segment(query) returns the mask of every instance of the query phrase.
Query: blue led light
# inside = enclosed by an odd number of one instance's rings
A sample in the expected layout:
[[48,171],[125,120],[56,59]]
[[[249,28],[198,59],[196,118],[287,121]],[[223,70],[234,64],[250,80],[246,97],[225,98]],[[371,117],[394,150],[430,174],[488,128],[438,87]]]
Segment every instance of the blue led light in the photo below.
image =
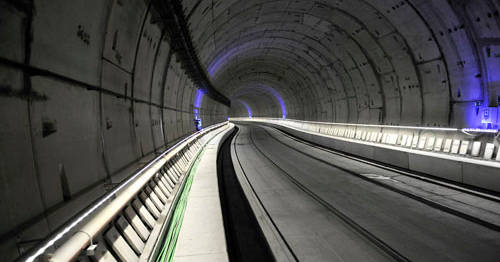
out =
[[241,52],[245,51],[246,47],[250,46],[256,43],[248,42],[241,45],[234,47],[226,52],[217,56],[217,58],[209,64],[208,69],[208,74],[212,77],[216,75],[220,70],[229,60],[240,52]]
[[285,119],[287,114],[285,103],[283,99],[279,93],[274,89],[270,87],[266,86],[262,86],[261,88],[262,88],[269,92],[277,99],[280,104],[282,112],[282,118]]
[[[210,77],[214,78],[217,73],[220,72],[223,67],[227,65],[230,60],[234,57],[250,49],[258,46],[258,41],[248,41],[248,42],[241,44],[225,50],[218,54],[215,59],[210,62],[208,68],[207,66],[207,71]],[[287,112],[285,102],[281,96],[274,88],[262,85],[255,87],[268,92],[272,94],[278,101],[281,107],[282,114],[282,118],[286,120]]]
[[286,119],[287,115],[287,111],[285,102],[283,98],[281,96],[279,92],[278,92],[273,88],[268,86],[262,85],[256,85],[249,87],[239,88],[233,93],[238,94],[232,97],[233,98],[241,97],[247,94],[251,94],[256,92],[254,91],[258,91],[270,94],[274,97],[279,104],[281,109],[282,117],[284,119]]
[[199,115],[199,110],[201,106],[204,94],[203,90],[199,89],[198,89],[195,96],[195,100],[193,104],[193,109],[195,125],[197,130],[201,130],[202,128],[202,120]]
[[195,106],[193,107],[200,108],[201,106],[201,102],[202,104],[203,97],[205,93],[202,91],[204,90],[198,89],[196,93],[195,100],[193,105]]
[[250,107],[245,101],[238,99],[237,101],[240,102],[247,110],[249,119],[250,118],[252,118],[252,111]]

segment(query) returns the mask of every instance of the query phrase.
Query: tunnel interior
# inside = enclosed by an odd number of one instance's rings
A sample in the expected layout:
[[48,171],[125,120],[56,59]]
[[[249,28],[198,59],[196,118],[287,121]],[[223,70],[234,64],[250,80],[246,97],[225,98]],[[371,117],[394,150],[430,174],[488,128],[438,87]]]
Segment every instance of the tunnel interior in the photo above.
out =
[[[254,116],[261,116],[333,122],[423,126],[493,128],[497,125],[496,113],[499,98],[497,46],[491,41],[499,36],[497,3],[493,1],[357,1],[236,1],[184,1],[184,9],[195,48],[214,85],[228,97],[244,101],[252,110]],[[247,110],[239,105],[230,109],[231,116],[247,116]]]
[[[199,129],[225,121],[230,117],[264,117],[344,123],[492,129],[498,128],[500,95],[500,2],[491,0],[469,1],[381,0],[119,0],[0,0],[0,207],[3,213],[0,219],[1,254],[13,259],[58,227],[106,190],[106,186],[117,182],[141,163]],[[196,76],[179,49],[179,40],[187,47],[192,61],[198,61],[202,79],[206,79],[231,103],[224,103],[209,87],[200,85],[200,76]],[[189,41],[174,37],[168,25],[180,17]],[[164,6],[181,8],[175,20]]]

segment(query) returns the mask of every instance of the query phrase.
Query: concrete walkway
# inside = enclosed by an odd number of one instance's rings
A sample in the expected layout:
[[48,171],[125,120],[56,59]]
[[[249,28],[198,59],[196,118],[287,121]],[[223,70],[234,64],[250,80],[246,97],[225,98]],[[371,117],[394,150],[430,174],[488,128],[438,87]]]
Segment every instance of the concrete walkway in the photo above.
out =
[[219,134],[207,144],[206,148],[193,179],[192,187],[190,192],[182,226],[181,228],[175,253],[174,261],[180,262],[191,261],[229,261],[226,246],[226,242],[219,193],[217,177],[217,153],[219,144],[226,133],[231,132],[231,128]]

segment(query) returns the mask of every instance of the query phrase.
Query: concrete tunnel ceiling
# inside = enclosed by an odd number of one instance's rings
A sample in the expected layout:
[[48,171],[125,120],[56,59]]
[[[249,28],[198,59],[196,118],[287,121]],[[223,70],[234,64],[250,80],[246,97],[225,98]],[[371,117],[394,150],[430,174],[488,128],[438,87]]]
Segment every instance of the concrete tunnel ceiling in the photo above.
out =
[[496,40],[500,34],[498,12],[490,12],[500,5],[492,1],[426,1],[422,0],[402,1],[374,0],[324,1],[296,0],[289,1],[237,0],[184,0],[183,6],[193,43],[199,58],[215,87],[233,102],[230,116],[248,116],[248,111],[241,101],[250,106],[253,116],[283,117],[277,94],[282,97],[287,118],[337,122],[370,123],[438,126],[481,127],[481,108],[497,107],[500,93],[498,82],[499,75],[496,71],[500,66],[497,53],[500,49]]

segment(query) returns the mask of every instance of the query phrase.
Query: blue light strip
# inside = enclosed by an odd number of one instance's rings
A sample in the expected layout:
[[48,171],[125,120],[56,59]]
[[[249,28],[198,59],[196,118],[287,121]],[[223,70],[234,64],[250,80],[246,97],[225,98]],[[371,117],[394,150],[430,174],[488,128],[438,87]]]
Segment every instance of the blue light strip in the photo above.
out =
[[277,99],[280,104],[282,112],[282,118],[286,120],[287,112],[284,100],[283,99],[279,93],[273,88],[266,86],[262,86],[263,89],[269,92]]
[[241,103],[243,105],[244,105],[247,110],[248,114],[248,117],[251,118],[252,118],[252,111],[250,106],[245,101],[238,99],[237,101]]
[[251,86],[251,88],[248,87],[244,88],[239,88],[234,92],[238,94],[237,97],[241,97],[245,95],[246,94],[254,93],[255,89],[262,92],[271,94],[278,102],[280,104],[282,115],[282,119],[286,119],[287,115],[287,111],[285,102],[284,100],[281,96],[279,92],[278,92],[273,88],[268,86],[262,85],[258,85],[254,86]]
[[235,47],[231,49],[220,55],[218,55],[216,59],[210,63],[210,64],[207,71],[210,76],[213,77],[219,72],[222,67],[226,65],[229,60],[233,57],[242,52],[245,51],[246,47],[250,46],[255,43],[249,42],[246,43]]
[[198,110],[201,106],[204,94],[204,92],[200,89],[198,89],[196,93],[195,100],[193,104],[194,108],[195,119],[198,119],[199,115],[199,110]]
[[202,103],[203,97],[205,93],[200,89],[198,89],[196,93],[195,100],[193,104],[193,108],[194,118],[196,120],[198,120],[196,125],[197,130],[201,130],[202,128],[202,121],[199,114],[200,112],[200,108]]

